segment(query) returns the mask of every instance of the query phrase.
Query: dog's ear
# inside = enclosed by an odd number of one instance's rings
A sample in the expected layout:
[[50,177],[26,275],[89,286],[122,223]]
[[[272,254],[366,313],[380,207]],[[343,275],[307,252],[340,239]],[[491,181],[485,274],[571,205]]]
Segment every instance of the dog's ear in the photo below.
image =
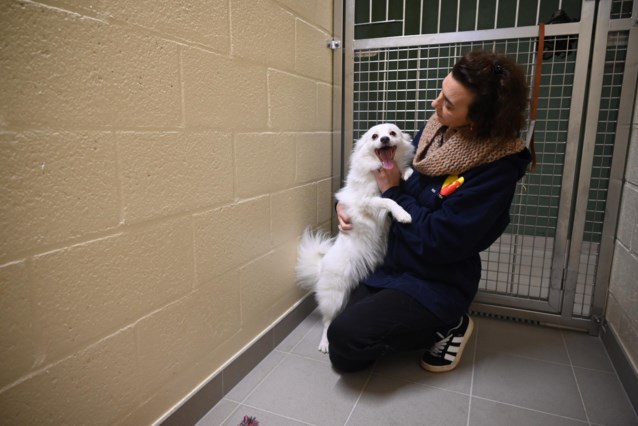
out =
[[402,137],[404,141],[408,143],[412,143],[412,138],[410,134],[404,132],[400,132],[402,133]]

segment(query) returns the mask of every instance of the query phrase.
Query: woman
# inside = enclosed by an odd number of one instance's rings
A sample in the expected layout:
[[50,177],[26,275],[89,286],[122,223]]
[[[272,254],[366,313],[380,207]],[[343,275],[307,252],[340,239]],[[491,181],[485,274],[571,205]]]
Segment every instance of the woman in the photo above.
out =
[[[467,314],[476,294],[481,275],[480,252],[487,249],[504,231],[509,222],[509,212],[518,180],[525,174],[531,155],[518,135],[525,122],[527,87],[523,71],[515,62],[502,55],[475,50],[463,56],[444,80],[440,94],[432,103],[435,112],[414,139],[416,150],[413,166],[416,172],[406,181],[401,181],[397,167],[376,171],[376,179],[383,196],[393,199],[412,215],[412,224],[392,223],[386,256],[382,265],[354,290],[345,309],[332,323],[328,332],[330,359],[335,369],[342,372],[356,371],[371,366],[383,353],[427,348],[421,360],[421,366],[428,371],[441,372],[455,368],[473,329],[472,319]],[[337,205],[340,231],[346,232],[353,227],[341,206]]]

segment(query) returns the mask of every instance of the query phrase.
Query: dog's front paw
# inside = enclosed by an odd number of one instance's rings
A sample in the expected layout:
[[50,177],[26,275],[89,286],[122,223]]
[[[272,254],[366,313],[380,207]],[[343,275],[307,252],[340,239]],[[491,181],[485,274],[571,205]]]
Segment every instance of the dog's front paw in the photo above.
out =
[[412,221],[411,215],[408,213],[404,211],[400,212],[397,213],[399,214],[395,215],[395,217],[396,220],[401,223],[411,223]]

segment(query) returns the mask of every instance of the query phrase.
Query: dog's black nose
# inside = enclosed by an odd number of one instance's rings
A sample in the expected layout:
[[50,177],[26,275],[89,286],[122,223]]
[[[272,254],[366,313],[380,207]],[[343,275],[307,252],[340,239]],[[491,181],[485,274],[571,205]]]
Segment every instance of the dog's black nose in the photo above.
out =
[[380,138],[380,142],[383,144],[388,144],[390,142],[390,138],[388,136],[384,136]]

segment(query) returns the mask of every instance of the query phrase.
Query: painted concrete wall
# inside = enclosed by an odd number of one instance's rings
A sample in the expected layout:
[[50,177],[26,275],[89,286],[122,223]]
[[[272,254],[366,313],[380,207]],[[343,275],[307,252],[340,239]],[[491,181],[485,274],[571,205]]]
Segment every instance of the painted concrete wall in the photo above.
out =
[[329,225],[331,213],[332,151],[332,52],[325,46],[332,33],[332,1],[325,0],[201,0],[188,2],[104,0],[0,0],[0,10],[0,332],[0,416],[2,424],[145,424],[157,419],[303,297],[293,277],[297,238],[306,225]]

